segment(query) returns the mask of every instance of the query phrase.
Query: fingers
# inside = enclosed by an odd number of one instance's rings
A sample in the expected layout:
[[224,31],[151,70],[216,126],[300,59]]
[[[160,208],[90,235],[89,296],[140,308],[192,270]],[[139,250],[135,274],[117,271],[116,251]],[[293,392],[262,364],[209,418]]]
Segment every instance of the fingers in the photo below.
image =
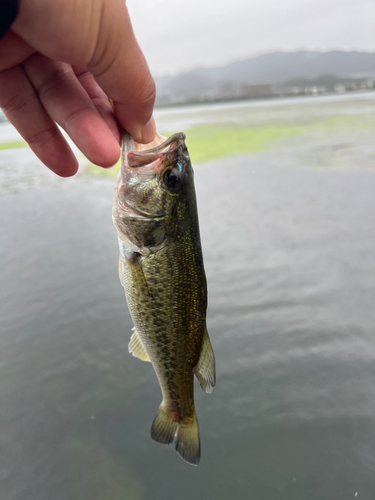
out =
[[155,86],[144,57],[135,39],[127,9],[123,0],[89,0],[85,1],[69,0],[35,0],[21,2],[19,15],[13,26],[14,31],[40,52],[52,59],[68,62],[72,65],[87,67],[107,96],[113,100],[116,114],[121,125],[129,131],[136,141],[145,143],[153,141],[155,134],[155,125],[152,119],[152,113],[155,97]]
[[[97,107],[105,118],[105,123],[90,97],[76,77],[70,65],[53,61],[39,54],[35,54],[22,64],[26,74],[37,93],[42,104],[50,117],[64,129],[76,145],[90,161],[104,167],[112,166],[118,160],[120,153],[118,137],[118,132],[115,128],[114,118],[110,118],[111,108],[109,102],[90,75],[82,74],[80,78],[96,102]],[[106,123],[110,123],[109,127]]]
[[0,72],[18,65],[26,59],[36,51],[10,29],[5,36],[0,40]]
[[102,118],[115,137],[119,144],[121,136],[118,125],[116,121],[112,105],[109,101],[106,95],[96,82],[92,74],[88,72],[86,68],[81,68],[75,67],[73,70],[78,80],[90,98]]
[[0,105],[9,121],[13,124],[39,159],[56,174],[65,177],[74,175],[78,168],[78,163],[58,128],[43,108],[34,89],[20,66],[13,68],[0,73]]

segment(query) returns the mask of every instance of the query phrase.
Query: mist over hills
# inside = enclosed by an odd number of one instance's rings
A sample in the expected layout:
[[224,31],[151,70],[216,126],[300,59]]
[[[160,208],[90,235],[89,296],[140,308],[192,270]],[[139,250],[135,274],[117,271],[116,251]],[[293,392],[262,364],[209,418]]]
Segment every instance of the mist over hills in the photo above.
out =
[[317,79],[329,76],[347,81],[351,79],[358,81],[375,80],[375,53],[353,51],[349,52],[340,51],[320,52],[300,51],[296,52],[278,52],[261,55],[244,60],[234,62],[223,67],[205,68],[197,68],[173,77],[155,78],[158,94],[157,103],[187,102],[197,100],[214,100],[229,97],[229,95],[240,97],[243,86],[253,86],[271,83],[276,92],[284,88],[287,82],[296,81],[313,82]]

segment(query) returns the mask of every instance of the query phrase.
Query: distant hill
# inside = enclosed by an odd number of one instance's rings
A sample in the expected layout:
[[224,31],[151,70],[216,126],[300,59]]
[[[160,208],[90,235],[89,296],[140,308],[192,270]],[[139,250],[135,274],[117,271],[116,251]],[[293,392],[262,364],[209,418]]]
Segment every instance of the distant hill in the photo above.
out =
[[197,68],[173,77],[156,78],[159,102],[197,99],[204,100],[206,95],[220,95],[220,87],[232,85],[233,89],[238,89],[243,84],[252,85],[270,83],[277,87],[282,86],[288,81],[300,79],[315,80],[325,75],[331,75],[332,77],[348,79],[371,78],[375,79],[375,53],[334,51],[326,52],[320,52],[299,51],[290,53],[280,52],[266,54],[235,62],[223,67],[209,68]]
[[305,88],[314,86],[319,87],[323,87],[329,90],[334,90],[338,85],[350,87],[351,85],[355,84],[359,87],[366,78],[358,78],[340,77],[333,75],[329,74],[327,75],[322,75],[315,78],[295,78],[281,84],[279,88],[290,88],[292,87]]

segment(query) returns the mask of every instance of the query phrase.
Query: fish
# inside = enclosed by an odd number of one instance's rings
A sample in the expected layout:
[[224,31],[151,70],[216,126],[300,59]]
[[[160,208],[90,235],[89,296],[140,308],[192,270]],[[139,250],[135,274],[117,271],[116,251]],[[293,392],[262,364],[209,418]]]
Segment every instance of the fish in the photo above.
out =
[[122,142],[121,167],[116,183],[112,214],[113,222],[117,232],[120,252],[119,265],[119,279],[124,288],[129,310],[134,326],[129,345],[129,352],[139,359],[152,364],[162,392],[162,401],[151,427],[151,439],[164,445],[174,442],[176,450],[183,460],[193,465],[199,464],[201,453],[199,429],[194,403],[194,374],[205,393],[211,393],[215,383],[215,358],[206,326],[207,286],[201,246],[193,170],[185,141],[185,133],[176,133],[167,139],[157,134],[155,140],[147,145],[139,144],[124,130]]

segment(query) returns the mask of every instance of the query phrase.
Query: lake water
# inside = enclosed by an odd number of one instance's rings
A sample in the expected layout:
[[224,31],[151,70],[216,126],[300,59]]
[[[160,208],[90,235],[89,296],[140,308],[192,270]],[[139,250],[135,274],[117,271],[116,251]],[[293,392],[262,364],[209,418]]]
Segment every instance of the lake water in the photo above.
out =
[[[162,397],[152,367],[127,354],[132,325],[117,273],[118,247],[111,214],[114,179],[79,175],[72,179],[59,179],[38,163],[28,149],[0,151],[0,499],[5,500],[180,500],[202,499],[313,500],[374,499],[375,491],[375,133],[369,129],[314,134],[288,139],[270,150],[246,156],[234,156],[194,167],[204,254],[209,290],[208,328],[216,356],[218,382],[212,395],[205,395],[196,384],[196,404],[201,433],[202,459],[198,468],[183,463],[172,447],[163,447],[151,441],[148,431]],[[290,122],[297,111],[305,116],[331,109],[325,100],[305,102],[281,106],[232,110],[236,119],[255,120],[275,116]],[[351,114],[354,107],[365,115],[375,108],[375,95],[366,98],[336,101],[336,115]],[[170,110],[159,117],[166,130],[191,119],[191,109]],[[204,123],[229,110],[214,107],[196,112]]]

